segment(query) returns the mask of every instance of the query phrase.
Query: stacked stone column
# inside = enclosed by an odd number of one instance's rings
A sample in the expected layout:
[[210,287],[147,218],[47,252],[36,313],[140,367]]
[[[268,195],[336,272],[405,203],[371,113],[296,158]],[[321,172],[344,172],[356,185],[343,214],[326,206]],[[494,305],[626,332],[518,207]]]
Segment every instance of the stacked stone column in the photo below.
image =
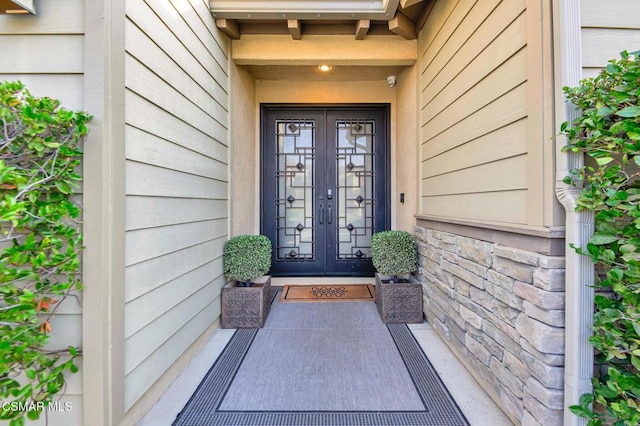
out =
[[564,330],[564,258],[549,256],[444,232],[418,227],[416,231],[420,256],[420,272],[423,277],[424,312],[429,322],[492,397],[517,425],[561,425],[563,416]]

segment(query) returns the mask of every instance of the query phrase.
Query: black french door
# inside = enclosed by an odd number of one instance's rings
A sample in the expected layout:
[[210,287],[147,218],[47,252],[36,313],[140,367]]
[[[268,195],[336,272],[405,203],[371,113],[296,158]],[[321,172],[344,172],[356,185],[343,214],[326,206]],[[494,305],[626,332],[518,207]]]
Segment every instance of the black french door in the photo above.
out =
[[269,237],[273,243],[272,276],[332,275],[337,276],[372,276],[374,272],[370,256],[371,234],[389,228],[388,177],[388,149],[389,145],[388,106],[351,106],[319,107],[262,105],[262,153],[261,232]]

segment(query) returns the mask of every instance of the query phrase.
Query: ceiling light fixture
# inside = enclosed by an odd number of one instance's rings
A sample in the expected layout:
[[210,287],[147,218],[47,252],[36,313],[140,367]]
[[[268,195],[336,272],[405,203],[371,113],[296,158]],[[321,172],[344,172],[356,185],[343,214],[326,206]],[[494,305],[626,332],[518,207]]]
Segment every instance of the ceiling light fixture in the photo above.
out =
[[333,67],[331,65],[325,64],[321,64],[316,67],[318,71],[323,72],[327,72],[331,71]]

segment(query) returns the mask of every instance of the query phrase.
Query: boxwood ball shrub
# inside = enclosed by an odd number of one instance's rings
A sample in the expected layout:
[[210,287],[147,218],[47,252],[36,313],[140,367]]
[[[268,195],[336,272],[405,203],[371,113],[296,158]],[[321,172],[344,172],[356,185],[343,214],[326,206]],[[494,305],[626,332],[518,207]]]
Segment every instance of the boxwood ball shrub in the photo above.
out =
[[223,252],[224,272],[228,279],[240,282],[244,282],[248,286],[251,280],[266,275],[271,267],[271,259],[272,247],[271,242],[265,235],[240,235],[230,239],[225,243]]
[[418,266],[418,260],[416,242],[413,235],[405,231],[385,231],[376,233],[372,236],[371,247],[371,252],[373,264],[375,268],[380,274],[397,276],[399,275],[412,273],[416,271]]

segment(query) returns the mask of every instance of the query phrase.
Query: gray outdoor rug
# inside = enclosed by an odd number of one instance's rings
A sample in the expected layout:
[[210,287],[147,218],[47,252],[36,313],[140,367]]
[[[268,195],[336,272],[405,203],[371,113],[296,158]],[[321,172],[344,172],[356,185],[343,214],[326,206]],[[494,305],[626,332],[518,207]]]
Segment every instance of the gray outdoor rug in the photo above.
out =
[[382,324],[373,302],[280,303],[275,300],[269,317],[263,329],[244,329],[238,330],[175,421],[174,425],[206,426],[211,425],[236,426],[282,426],[324,425],[345,426],[388,425],[392,426],[431,425],[469,425],[405,324]]

